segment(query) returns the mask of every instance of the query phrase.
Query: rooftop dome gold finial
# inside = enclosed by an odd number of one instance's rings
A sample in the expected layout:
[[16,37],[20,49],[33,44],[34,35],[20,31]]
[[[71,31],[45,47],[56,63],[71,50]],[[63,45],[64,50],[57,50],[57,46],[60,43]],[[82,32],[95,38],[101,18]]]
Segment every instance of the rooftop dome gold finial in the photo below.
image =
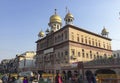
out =
[[62,20],[60,16],[58,14],[57,16],[57,11],[56,13],[57,9],[55,9],[55,14],[50,17],[50,22],[48,23],[56,23],[56,22],[61,24],[62,22]]
[[57,9],[55,9],[55,15],[58,14],[56,13]]
[[108,36],[108,32],[109,33],[106,29],[104,25],[102,32],[101,33],[102,36],[106,36],[104,35]]
[[74,17],[70,12],[70,11],[66,6],[66,11],[67,13],[65,17],[66,18],[74,18]]
[[68,12],[65,17],[66,18],[73,18],[74,20],[74,16],[69,12]]
[[40,37],[44,37],[45,33],[41,30],[38,35]]
[[66,7],[66,11],[67,13],[64,19],[67,25],[68,24],[73,24],[74,17]]

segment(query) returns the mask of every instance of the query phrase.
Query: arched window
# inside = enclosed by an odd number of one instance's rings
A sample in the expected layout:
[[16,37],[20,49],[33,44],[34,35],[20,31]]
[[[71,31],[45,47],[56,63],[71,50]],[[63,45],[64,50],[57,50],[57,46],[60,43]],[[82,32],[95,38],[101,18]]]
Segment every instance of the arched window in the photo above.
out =
[[89,58],[88,53],[86,53],[86,58]]
[[80,52],[78,52],[78,57],[80,57]]
[[92,51],[90,51],[90,58],[92,58]]
[[105,42],[103,42],[103,48],[105,48]]
[[91,45],[91,39],[89,37],[89,45]]
[[82,49],[82,56],[84,59],[85,56],[84,49]]
[[59,27],[61,26],[57,25],[57,29],[61,28]]
[[68,19],[68,22],[70,22],[70,19]]
[[97,40],[95,40],[96,44],[97,47],[98,45],[97,44]]
[[79,43],[79,34],[77,34],[77,40]]
[[114,54],[114,57],[116,57],[116,54]]
[[94,47],[94,39],[92,39],[92,44]]
[[87,37],[85,37],[85,42],[87,45]]
[[107,58],[107,56],[108,55],[104,54],[104,58]]
[[101,47],[100,42],[101,41],[97,41],[99,42],[99,47]]
[[74,33],[72,31],[71,35],[73,41],[74,39]]
[[81,37],[81,42],[84,43],[83,34]]
[[71,49],[71,53],[73,57],[75,54],[75,49]]
[[94,55],[94,59],[96,59],[96,55]]

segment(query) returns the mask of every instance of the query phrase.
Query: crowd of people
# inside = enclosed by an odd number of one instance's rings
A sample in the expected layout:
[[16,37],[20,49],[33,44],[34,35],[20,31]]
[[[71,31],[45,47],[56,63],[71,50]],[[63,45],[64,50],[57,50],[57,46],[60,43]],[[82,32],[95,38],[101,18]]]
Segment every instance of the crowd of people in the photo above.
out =
[[[61,75],[58,71],[55,76],[53,81],[52,82],[50,78],[49,80],[49,76],[46,82],[44,82],[44,77],[43,79],[42,75],[39,75],[39,78],[38,75],[36,76],[29,77],[25,76],[21,79],[21,77],[19,75],[16,77],[10,75],[4,74],[1,79],[2,81],[2,83],[53,83],[54,80],[54,83],[83,83],[83,78],[81,74],[77,73],[72,74],[68,74],[68,76],[64,71]],[[86,79],[88,82],[89,83],[97,83],[96,80],[95,76],[93,75],[95,74],[86,74]]]
[[36,80],[38,79],[34,77],[30,77],[28,78],[27,76],[21,77],[18,75],[17,77],[5,74],[4,74],[1,79],[2,81],[2,83],[38,83]]
[[[87,83],[97,83],[96,78],[96,76],[95,75],[91,73],[87,73],[86,76],[86,78],[83,78],[83,77],[80,73],[76,72],[78,73],[73,72],[75,73],[70,73],[67,75],[64,71],[62,75],[61,76],[58,72],[55,79],[55,83],[84,83],[84,82],[86,79]],[[85,81],[85,83],[86,83],[86,82]]]

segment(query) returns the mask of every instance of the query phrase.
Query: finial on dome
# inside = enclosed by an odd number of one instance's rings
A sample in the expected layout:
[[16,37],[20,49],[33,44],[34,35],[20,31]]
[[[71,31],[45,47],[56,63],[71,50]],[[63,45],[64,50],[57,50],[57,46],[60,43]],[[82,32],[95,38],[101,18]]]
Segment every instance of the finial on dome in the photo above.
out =
[[68,9],[66,5],[66,14],[68,11]]
[[67,13],[64,19],[67,25],[68,24],[73,24],[74,17],[70,12],[66,6],[66,11]]
[[57,9],[55,9],[55,16],[57,13]]
[[66,5],[66,13],[70,13],[70,11]]

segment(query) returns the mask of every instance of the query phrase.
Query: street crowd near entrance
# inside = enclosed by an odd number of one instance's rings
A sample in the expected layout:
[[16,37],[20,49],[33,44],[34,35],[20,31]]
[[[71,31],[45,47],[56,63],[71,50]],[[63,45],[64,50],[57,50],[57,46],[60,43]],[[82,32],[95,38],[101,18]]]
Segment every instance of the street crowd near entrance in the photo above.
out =
[[26,76],[22,77],[18,75],[17,77],[13,76],[9,75],[11,74],[6,74],[2,75],[1,80],[3,82],[0,82],[1,83],[97,83],[94,75],[93,74],[89,75],[91,74],[86,75],[86,80],[88,81],[84,82],[86,81],[83,81],[83,79],[82,75],[77,73],[73,75],[71,74],[68,75],[68,76],[64,73],[65,74],[60,74],[58,71],[55,76],[54,76],[52,80],[50,77],[45,78],[41,75],[43,74],[34,75],[36,76],[28,77]]

